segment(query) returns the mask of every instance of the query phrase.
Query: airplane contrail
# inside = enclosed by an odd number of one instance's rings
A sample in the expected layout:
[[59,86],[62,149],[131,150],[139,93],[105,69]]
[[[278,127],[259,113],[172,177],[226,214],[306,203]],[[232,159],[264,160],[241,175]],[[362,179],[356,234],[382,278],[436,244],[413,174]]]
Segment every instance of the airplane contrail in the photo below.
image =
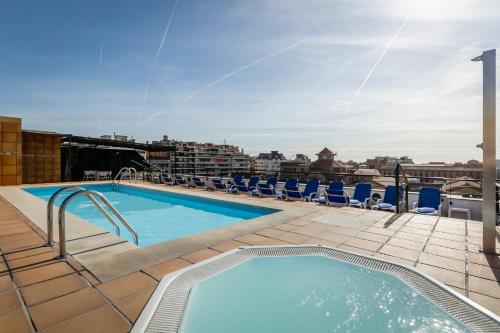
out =
[[101,42],[100,48],[99,59],[98,74],[97,78],[98,84],[98,93],[96,103],[96,107],[98,114],[98,125],[100,130],[102,131],[102,123],[100,105],[100,85],[101,73],[102,63],[103,49],[103,45]]
[[[192,97],[204,90],[215,85],[220,82],[245,70],[247,70],[271,58],[288,51],[298,46],[308,40],[311,37],[307,37],[286,47],[275,51],[250,63],[240,67],[224,75],[194,90],[181,99],[174,107],[189,101]],[[152,114],[142,121],[142,124],[154,118],[162,115],[166,110],[159,110]]]
[[189,94],[181,100],[181,103],[188,101],[195,95],[200,92],[240,72],[251,68],[269,59],[292,49],[305,42],[310,37],[307,37],[286,47],[279,50],[275,51],[248,64],[240,67],[224,75],[217,79],[194,90]]
[[416,7],[415,2],[412,8],[404,20],[399,28],[391,39],[389,40],[381,54],[375,63],[369,71],[346,108],[338,125],[339,126],[350,112],[353,105],[357,99],[366,84],[383,59],[395,40],[397,39],[399,35],[405,27],[407,23],[413,15]]
[[144,94],[143,98],[137,118],[137,122],[139,122],[142,116],[144,107],[146,102],[148,98],[148,93],[151,82],[153,76],[153,72],[154,68],[164,46],[165,41],[173,19],[179,0],[176,1],[172,10],[166,27],[164,31],[163,36],[157,51],[153,59],[147,82],[144,90]]

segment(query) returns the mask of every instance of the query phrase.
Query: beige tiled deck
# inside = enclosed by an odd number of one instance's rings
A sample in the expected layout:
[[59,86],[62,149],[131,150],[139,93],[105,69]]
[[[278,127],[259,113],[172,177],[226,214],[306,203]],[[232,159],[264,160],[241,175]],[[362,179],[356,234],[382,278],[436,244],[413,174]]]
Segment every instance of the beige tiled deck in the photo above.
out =
[[[322,244],[405,264],[427,273],[495,313],[500,314],[500,257],[481,254],[478,249],[482,234],[481,222],[407,214],[400,215],[356,209],[316,206],[313,213],[271,227],[223,241],[210,247],[187,253],[110,281],[102,282],[74,259],[57,260],[55,250],[44,246],[45,234],[5,200],[0,202],[0,329],[9,332],[127,332],[136,320],[160,279],[166,274],[240,246],[254,245],[307,244]],[[312,207],[309,203],[293,202],[288,205]],[[215,192],[214,197],[227,195]]]

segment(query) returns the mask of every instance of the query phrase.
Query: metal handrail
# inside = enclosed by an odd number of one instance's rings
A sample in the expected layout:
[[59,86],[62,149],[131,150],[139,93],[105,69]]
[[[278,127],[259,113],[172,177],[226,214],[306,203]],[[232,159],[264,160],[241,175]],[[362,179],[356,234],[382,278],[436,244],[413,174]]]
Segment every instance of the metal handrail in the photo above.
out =
[[[134,181],[137,182],[137,171],[134,167],[130,167],[129,169],[134,172]],[[130,176],[131,178],[131,173]]]
[[58,215],[59,233],[59,256],[62,258],[66,257],[66,245],[65,222],[65,211],[70,202],[75,198],[82,195],[88,196],[89,195],[98,197],[106,206],[107,208],[111,210],[121,223],[125,226],[132,236],[134,241],[134,244],[138,245],[138,235],[128,223],[116,209],[107,199],[102,193],[92,190],[80,190],[69,195],[62,203],[59,209]]
[[112,190],[115,188],[115,183],[117,180],[117,179],[121,177],[122,172],[126,170],[128,168],[126,167],[122,167],[118,172],[113,179],[111,184]]
[[128,169],[128,167],[122,167],[118,172],[113,179],[113,181],[117,180],[120,176],[123,170],[124,171]]
[[[82,191],[87,189],[77,186],[71,185],[62,188],[58,190],[49,198],[47,206],[47,246],[51,246],[54,244],[53,233],[53,209],[54,203],[57,197],[63,192],[72,190],[77,191]],[[88,194],[87,197],[101,212],[108,220],[114,227],[116,232],[117,236],[120,236],[120,230],[118,226],[113,219],[102,207],[95,199],[91,194]]]
[[135,168],[131,167],[122,167],[116,175],[112,181],[112,189],[114,189],[116,184],[118,189],[120,181],[123,180],[124,173],[122,172],[126,171],[130,172],[129,173],[130,180],[132,180],[132,171],[134,174],[134,179],[136,183],[137,181],[137,171]]
[[[155,169],[160,172],[159,177],[160,184],[163,180],[163,170],[159,167],[146,161],[142,161],[145,162],[150,167],[154,168]],[[130,161],[142,167],[146,167],[144,165],[134,160],[132,160]]]
[[405,200],[404,198],[405,206],[405,211],[408,212],[409,210],[409,189],[410,183],[408,180],[402,167],[399,163],[396,164],[395,175],[395,185],[397,193],[396,194],[396,212],[398,215],[401,211],[400,186],[400,175],[402,174],[403,177],[406,183],[405,182],[404,190]]

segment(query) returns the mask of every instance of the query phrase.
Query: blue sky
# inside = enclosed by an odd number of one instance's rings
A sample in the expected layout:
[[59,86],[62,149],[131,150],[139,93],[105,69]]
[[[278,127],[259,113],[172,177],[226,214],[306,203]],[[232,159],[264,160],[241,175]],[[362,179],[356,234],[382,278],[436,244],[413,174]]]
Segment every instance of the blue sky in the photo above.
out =
[[341,160],[360,160],[377,155],[408,155],[419,161],[447,161],[481,159],[481,151],[474,146],[482,141],[481,65],[469,61],[484,50],[499,47],[500,0],[422,0],[418,1],[392,0],[329,0],[295,1],[286,0],[222,1],[171,0],[153,1],[0,1],[0,114],[23,117],[23,128],[94,136],[116,132],[132,135],[140,141],[157,139],[166,134],[173,138],[220,143],[225,139],[253,154],[263,151],[280,150],[287,156],[297,153],[312,155],[325,146],[336,149]]

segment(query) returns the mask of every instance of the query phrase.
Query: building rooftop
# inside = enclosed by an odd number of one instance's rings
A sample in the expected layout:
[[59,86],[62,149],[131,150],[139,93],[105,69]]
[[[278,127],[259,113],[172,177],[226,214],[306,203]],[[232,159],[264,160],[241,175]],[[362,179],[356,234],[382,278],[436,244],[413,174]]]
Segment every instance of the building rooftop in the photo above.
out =
[[327,171],[332,170],[336,168],[349,169],[353,169],[353,166],[343,163],[339,161],[328,159],[318,159],[318,160],[311,162],[310,166],[311,170],[322,170]]
[[358,169],[352,174],[357,175],[375,176],[379,176],[381,175],[379,171],[376,169]]
[[465,177],[460,177],[452,180],[448,180],[443,186],[441,189],[443,193],[447,193],[457,189],[458,188],[459,188],[463,190],[465,189],[469,189],[474,191],[478,193],[480,193],[482,189],[481,184],[479,181],[475,180],[472,178],[464,176]]
[[318,153],[316,155],[320,156],[327,155],[336,155],[338,154],[332,151],[326,147],[324,148]]
[[269,153],[259,153],[259,154],[256,158],[256,159],[265,160],[286,160],[285,156],[277,151],[272,151]]

